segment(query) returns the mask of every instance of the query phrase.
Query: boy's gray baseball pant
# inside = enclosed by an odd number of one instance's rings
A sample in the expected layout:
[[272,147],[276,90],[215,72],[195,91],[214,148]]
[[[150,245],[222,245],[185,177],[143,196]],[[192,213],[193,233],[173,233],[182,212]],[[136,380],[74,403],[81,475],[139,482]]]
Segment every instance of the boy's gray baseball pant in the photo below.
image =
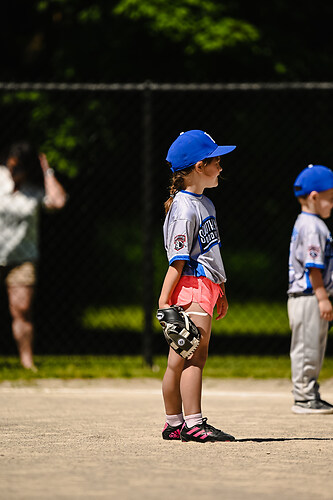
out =
[[292,331],[292,335],[290,352],[293,389],[293,393],[295,401],[306,401],[320,398],[318,379],[325,353],[328,329],[328,322],[320,317],[318,302],[315,295],[308,296],[288,297],[288,312],[290,327]]

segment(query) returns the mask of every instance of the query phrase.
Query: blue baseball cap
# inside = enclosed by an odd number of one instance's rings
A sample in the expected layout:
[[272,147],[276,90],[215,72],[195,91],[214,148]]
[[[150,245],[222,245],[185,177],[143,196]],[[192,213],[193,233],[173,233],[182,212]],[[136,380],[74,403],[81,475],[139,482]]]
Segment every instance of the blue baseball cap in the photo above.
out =
[[172,172],[185,169],[204,159],[224,155],[234,150],[237,146],[218,146],[209,134],[201,130],[191,130],[186,132],[182,132],[169,148],[166,160],[170,163]]
[[309,194],[313,191],[321,192],[333,188],[333,174],[332,170],[324,166],[320,165],[313,165],[311,164],[301,172],[296,179],[294,185],[294,193],[296,197],[305,195]]

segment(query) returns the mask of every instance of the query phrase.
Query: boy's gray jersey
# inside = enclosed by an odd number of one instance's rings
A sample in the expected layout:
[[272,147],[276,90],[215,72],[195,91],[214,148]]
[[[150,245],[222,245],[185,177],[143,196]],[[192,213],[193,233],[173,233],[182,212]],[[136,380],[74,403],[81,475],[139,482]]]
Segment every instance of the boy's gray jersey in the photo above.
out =
[[331,233],[323,220],[318,215],[302,212],[298,217],[295,223],[292,234],[290,246],[289,261],[289,285],[288,294],[297,293],[314,294],[309,277],[309,269],[314,268],[318,268],[322,270],[323,280],[326,291],[329,295],[333,295],[333,250]]
[[216,220],[216,212],[213,203],[205,196],[184,191],[180,191],[176,195],[169,211],[166,217],[163,228],[164,236],[164,242],[167,255],[170,264],[176,260],[186,260],[182,275],[190,276],[205,276],[215,283],[219,284],[226,281],[226,277],[221,255],[220,250],[220,238]]

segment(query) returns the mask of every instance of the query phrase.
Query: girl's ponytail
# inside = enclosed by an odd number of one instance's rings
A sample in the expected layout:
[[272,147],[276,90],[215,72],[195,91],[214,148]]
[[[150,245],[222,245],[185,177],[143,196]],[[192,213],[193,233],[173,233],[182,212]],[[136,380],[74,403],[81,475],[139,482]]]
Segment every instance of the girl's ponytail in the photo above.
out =
[[186,169],[177,171],[172,174],[171,181],[169,189],[170,195],[164,204],[165,211],[165,215],[167,214],[171,207],[174,198],[177,192],[185,189],[185,178],[194,168],[194,164]]

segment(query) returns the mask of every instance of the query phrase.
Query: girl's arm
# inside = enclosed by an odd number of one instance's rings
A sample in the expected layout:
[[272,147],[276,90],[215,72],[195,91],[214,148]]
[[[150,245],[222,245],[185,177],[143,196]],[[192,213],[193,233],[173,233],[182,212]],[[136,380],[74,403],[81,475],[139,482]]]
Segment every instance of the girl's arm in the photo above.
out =
[[159,308],[161,309],[170,307],[170,302],[172,294],[181,276],[183,268],[186,262],[182,260],[175,260],[169,267],[164,280],[162,287],[161,293],[159,299]]
[[324,319],[328,321],[333,321],[333,309],[324,285],[322,277],[322,271],[317,268],[310,268],[310,279],[311,283],[319,304],[320,316]]
[[223,295],[219,297],[216,304],[217,310],[217,315],[216,320],[222,319],[226,316],[228,308],[228,303],[225,292],[225,285],[226,284],[222,283],[220,285],[222,292]]

